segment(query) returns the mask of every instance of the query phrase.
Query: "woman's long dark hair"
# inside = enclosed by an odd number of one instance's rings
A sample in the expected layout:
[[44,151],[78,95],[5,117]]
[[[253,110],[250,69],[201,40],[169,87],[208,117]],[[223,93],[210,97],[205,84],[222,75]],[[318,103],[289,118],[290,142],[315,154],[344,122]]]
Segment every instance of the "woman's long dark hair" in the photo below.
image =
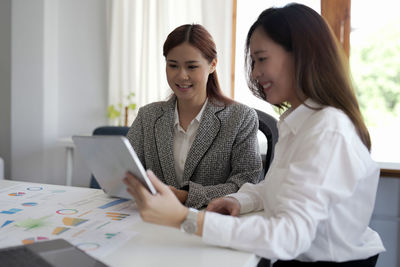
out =
[[251,76],[252,68],[249,48],[251,35],[258,28],[262,28],[266,35],[293,55],[295,67],[295,81],[299,100],[303,95],[324,106],[331,106],[342,110],[352,121],[362,141],[370,151],[371,145],[370,135],[362,117],[351,80],[348,62],[344,53],[328,24],[319,14],[309,7],[299,4],[289,4],[280,8],[269,8],[262,12],[255,23],[251,27],[247,35],[245,52],[246,58],[247,79],[249,87],[253,94],[265,100],[265,93]]
[[[200,50],[205,59],[207,59],[210,64],[213,59],[217,58],[216,46],[211,35],[202,25],[196,24],[185,24],[174,29],[168,36],[164,44],[163,49],[163,54],[165,59],[170,50],[177,46],[186,42]],[[207,86],[206,84],[207,97],[211,100],[216,100],[223,103],[228,104],[232,103],[233,100],[224,95],[220,87],[218,80],[217,74],[215,69],[208,77]]]

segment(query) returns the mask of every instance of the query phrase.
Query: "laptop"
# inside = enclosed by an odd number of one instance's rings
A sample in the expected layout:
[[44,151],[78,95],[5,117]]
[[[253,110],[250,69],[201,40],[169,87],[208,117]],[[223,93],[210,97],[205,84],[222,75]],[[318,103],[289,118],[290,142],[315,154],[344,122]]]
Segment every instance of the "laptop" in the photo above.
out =
[[131,172],[134,176],[138,178],[143,185],[153,194],[156,194],[156,190],[147,176],[144,168],[132,147],[128,139],[124,136],[115,135],[113,136],[105,136],[97,135],[95,136],[73,136],[72,139],[77,149],[77,151],[95,177],[100,186],[106,194],[112,197],[116,197],[128,199],[132,199],[132,197],[127,191],[123,179],[127,171]]
[[32,244],[11,247],[0,249],[0,266],[19,266],[23,267],[26,266],[33,267],[37,266],[44,267],[68,267],[72,266],[89,267],[105,267],[107,265],[87,254],[64,239],[53,239],[44,241],[36,242]]

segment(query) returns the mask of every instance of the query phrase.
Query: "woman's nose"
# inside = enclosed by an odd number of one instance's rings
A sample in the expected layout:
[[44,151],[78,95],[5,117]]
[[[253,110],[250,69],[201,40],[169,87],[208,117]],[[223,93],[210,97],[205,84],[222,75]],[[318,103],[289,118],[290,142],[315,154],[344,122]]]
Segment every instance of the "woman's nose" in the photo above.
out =
[[251,75],[252,73],[252,78],[255,80],[259,80],[259,79],[261,75],[261,74],[258,67],[257,68],[256,63],[253,67],[252,71]]
[[178,74],[180,79],[185,80],[187,80],[189,78],[188,75],[187,71],[183,68],[180,69]]
[[251,78],[252,76],[253,80],[259,80],[260,76],[260,73],[257,71],[255,70],[257,69],[253,69],[251,73]]

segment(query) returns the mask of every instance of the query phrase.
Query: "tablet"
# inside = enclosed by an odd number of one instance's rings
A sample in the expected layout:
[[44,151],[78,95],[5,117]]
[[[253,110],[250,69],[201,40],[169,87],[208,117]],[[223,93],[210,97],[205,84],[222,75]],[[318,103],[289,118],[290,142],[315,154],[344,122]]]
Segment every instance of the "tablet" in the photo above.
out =
[[106,194],[113,197],[132,199],[132,197],[127,191],[123,179],[127,171],[131,172],[152,194],[156,194],[156,190],[148,178],[143,166],[140,161],[130,143],[126,137],[117,135],[111,136],[105,136],[97,135],[95,136],[73,136],[72,138],[78,152]]
[[43,266],[66,267],[74,266],[87,267],[107,267],[107,265],[87,254],[64,239],[55,239],[51,240],[37,242],[30,244],[0,249],[0,261],[1,266]]

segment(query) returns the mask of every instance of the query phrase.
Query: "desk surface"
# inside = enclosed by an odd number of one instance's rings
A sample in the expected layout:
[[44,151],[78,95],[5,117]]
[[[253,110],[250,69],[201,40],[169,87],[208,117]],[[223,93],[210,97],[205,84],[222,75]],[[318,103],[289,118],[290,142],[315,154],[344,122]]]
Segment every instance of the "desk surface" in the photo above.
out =
[[[24,242],[32,242],[41,236],[45,236],[50,239],[57,238],[64,238],[78,246],[84,241],[97,242],[106,249],[97,254],[89,248],[87,252],[111,266],[256,266],[259,258],[253,254],[234,250],[206,245],[199,237],[185,234],[176,229],[145,223],[140,218],[134,204],[128,201],[109,207],[109,204],[118,200],[108,198],[101,190],[63,186],[39,184],[2,180],[0,184],[0,247],[20,244]],[[117,211],[130,218],[125,220],[113,217],[117,222],[111,221],[103,215]],[[65,198],[54,199],[53,196],[58,192],[63,192]],[[36,211],[28,213],[29,208],[33,211],[32,203],[37,203]],[[113,232],[113,235],[121,233],[118,239],[107,232]],[[99,240],[103,234],[107,235],[107,239]],[[78,213],[74,215],[67,212],[74,210]],[[60,214],[59,210],[63,210],[65,214]],[[96,206],[91,208],[88,210],[89,205]],[[101,229],[96,232],[92,231],[94,229]],[[42,222],[44,227],[38,227]],[[64,232],[59,230],[69,228]],[[92,200],[93,204],[87,204]],[[74,204],[77,208],[73,208]]]

